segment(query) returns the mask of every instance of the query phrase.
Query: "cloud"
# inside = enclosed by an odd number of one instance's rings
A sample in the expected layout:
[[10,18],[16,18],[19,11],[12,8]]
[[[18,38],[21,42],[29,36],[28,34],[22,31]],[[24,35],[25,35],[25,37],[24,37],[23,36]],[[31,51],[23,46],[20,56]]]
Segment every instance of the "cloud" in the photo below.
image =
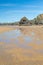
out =
[[5,13],[43,13],[43,10],[8,10],[10,11],[6,11]]
[[36,5],[21,5],[24,7],[29,7],[36,8],[40,8],[41,7],[42,9],[42,6]]
[[23,4],[25,5],[13,4],[9,4],[11,3],[7,4],[0,4],[0,6],[15,6],[26,7],[28,8],[29,7],[37,8],[40,7],[42,8],[42,6],[34,5],[29,5]]
[[0,4],[0,6],[16,6],[16,4]]

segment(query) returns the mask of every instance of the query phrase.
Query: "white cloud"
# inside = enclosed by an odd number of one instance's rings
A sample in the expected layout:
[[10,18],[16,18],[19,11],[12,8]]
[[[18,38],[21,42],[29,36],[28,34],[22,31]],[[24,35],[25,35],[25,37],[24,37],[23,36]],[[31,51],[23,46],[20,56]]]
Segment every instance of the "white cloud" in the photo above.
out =
[[23,5],[21,5],[17,4],[19,5],[15,4],[0,4],[0,6],[15,6],[26,7],[34,7],[32,8],[36,7],[34,8],[41,7],[42,9],[42,6],[34,5],[25,5],[27,4]]
[[41,7],[42,9],[43,6],[35,5],[21,5],[24,7],[30,7],[37,8]]
[[40,7],[42,6],[34,5],[25,5],[22,7],[34,7],[32,8],[37,7],[35,8]]
[[0,6],[16,6],[16,4],[0,4]]
[[10,11],[6,11],[5,13],[43,13],[43,10],[8,10]]

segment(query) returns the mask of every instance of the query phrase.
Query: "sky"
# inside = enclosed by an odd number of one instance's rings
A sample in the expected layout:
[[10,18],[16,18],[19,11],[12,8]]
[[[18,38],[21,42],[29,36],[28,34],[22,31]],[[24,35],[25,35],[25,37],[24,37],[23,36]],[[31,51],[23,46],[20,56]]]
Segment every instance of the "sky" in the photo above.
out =
[[43,0],[0,0],[0,23],[2,23],[6,22],[4,23],[13,22],[19,21],[22,17],[26,16],[29,20],[35,18],[37,15],[42,14],[43,14]]

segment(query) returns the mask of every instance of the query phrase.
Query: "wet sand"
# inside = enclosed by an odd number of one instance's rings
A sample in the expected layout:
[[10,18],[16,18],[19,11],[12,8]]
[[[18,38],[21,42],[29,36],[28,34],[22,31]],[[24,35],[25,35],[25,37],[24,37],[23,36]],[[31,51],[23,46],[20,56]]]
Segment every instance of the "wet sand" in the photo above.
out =
[[15,27],[19,27],[18,26],[14,27],[16,26],[0,26],[0,33],[7,32],[5,31],[15,30],[17,28]]
[[43,26],[0,26],[0,65],[43,65]]

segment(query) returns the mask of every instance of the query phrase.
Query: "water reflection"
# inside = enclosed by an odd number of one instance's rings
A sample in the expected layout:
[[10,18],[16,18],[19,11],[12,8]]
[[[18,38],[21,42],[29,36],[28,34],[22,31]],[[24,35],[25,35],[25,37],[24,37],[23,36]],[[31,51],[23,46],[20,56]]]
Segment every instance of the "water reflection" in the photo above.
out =
[[20,30],[13,30],[11,31],[2,33],[1,35],[0,33],[0,42],[10,43],[9,42],[12,40],[9,40],[13,38],[14,39],[18,37],[18,36],[22,34],[18,31]]
[[[12,42],[13,43],[16,44],[16,46],[20,47],[20,48],[27,48],[27,49],[32,47],[26,46],[27,45],[27,43],[29,43],[34,40],[33,39],[32,36],[27,36],[27,35],[25,35],[21,32],[21,30],[17,29],[16,30],[13,30],[8,32],[4,32],[4,33],[0,34],[0,42],[8,43],[8,44]],[[22,41],[21,39],[23,38],[23,42]],[[20,43],[20,41],[23,43]],[[21,38],[21,39],[20,38]]]
[[[17,46],[22,47],[26,46],[27,44],[34,42],[35,39],[37,44],[40,44],[43,43],[43,41],[38,38],[35,38],[35,32],[32,31],[30,32],[30,31],[28,31],[27,29],[24,29],[24,28],[19,28],[20,29],[13,30],[8,32],[4,32],[4,33],[0,34],[0,42],[8,43],[8,44],[12,42],[13,43],[16,44]],[[23,44],[21,45],[21,44]],[[22,43],[21,43],[22,42]]]

